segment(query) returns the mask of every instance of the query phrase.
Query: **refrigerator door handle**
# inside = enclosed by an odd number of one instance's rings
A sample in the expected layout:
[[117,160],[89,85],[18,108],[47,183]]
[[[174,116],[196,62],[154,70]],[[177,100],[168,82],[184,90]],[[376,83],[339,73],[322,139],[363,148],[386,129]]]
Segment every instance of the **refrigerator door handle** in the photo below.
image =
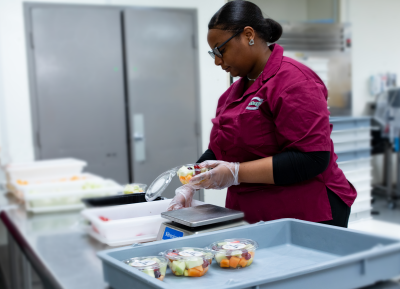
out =
[[144,135],[139,133],[134,133],[134,141],[140,141],[144,140]]
[[135,162],[144,162],[146,159],[145,139],[144,126],[144,115],[142,114],[133,114],[133,131],[134,149],[133,147],[134,153],[134,158]]

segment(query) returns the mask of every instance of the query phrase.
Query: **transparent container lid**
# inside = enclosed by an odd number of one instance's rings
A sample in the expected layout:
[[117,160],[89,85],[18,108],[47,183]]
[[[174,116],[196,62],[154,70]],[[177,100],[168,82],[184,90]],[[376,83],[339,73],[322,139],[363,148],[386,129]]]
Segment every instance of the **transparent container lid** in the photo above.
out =
[[154,269],[156,270],[166,266],[168,262],[166,258],[158,256],[150,256],[146,257],[137,257],[128,259],[123,261],[126,264],[139,270]]
[[196,175],[201,173],[207,171],[207,169],[199,169],[197,168],[198,164],[187,164],[185,165],[176,167],[169,170],[159,175],[151,184],[148,188],[145,197],[147,201],[152,201],[156,199],[158,197],[162,195],[162,194],[171,182],[172,178],[176,175],[181,176],[180,172],[184,171],[183,168],[190,168],[192,169],[188,171],[192,171],[194,172],[190,174],[192,175]]
[[184,247],[180,248],[172,249],[166,251],[162,253],[166,258],[173,260],[186,260],[196,258],[196,257],[204,259],[211,259],[214,257],[214,253],[210,250],[201,248],[189,247]]
[[251,251],[255,251],[259,246],[257,242],[253,240],[249,239],[240,238],[237,238],[233,239],[227,239],[215,242],[211,244],[208,248],[210,250],[217,252],[230,253],[236,251],[240,251],[243,253]]
[[162,195],[162,194],[171,182],[172,178],[174,177],[176,173],[179,168],[174,168],[172,169],[167,171],[159,175],[151,184],[147,189],[145,197],[148,202],[155,200],[157,198]]

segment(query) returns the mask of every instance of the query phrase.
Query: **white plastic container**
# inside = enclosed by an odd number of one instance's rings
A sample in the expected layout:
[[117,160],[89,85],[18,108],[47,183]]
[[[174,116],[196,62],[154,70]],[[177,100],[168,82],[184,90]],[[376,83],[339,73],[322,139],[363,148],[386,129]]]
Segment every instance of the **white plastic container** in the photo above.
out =
[[360,211],[367,210],[371,208],[371,196],[366,196],[368,197],[358,195],[356,199],[351,208],[352,211]]
[[340,142],[345,142],[349,141],[362,140],[370,139],[371,135],[370,134],[370,127],[363,127],[365,128],[361,128],[342,130],[332,131],[331,136],[331,138],[335,145]]
[[[90,221],[91,225],[87,230],[90,235],[99,241],[110,246],[118,246],[144,242],[155,241],[161,224],[167,220],[161,217],[161,213],[166,211],[171,201],[172,200],[161,200],[159,201],[124,205],[108,207],[85,209],[80,213],[84,218]],[[205,203],[194,200],[192,206],[200,205]],[[109,221],[104,221],[99,218],[102,217],[109,219]]]
[[358,159],[347,161],[339,162],[337,163],[340,169],[344,172],[351,171],[359,169],[371,168],[371,158],[360,158],[362,159]]
[[[161,224],[167,220],[161,217],[161,213],[167,210],[171,200],[161,200],[161,201],[141,203],[90,209],[84,209],[81,213],[84,218],[90,221],[92,227],[88,229],[89,234],[101,242],[105,243],[110,246],[116,246],[130,244],[137,242],[155,241]],[[104,221],[99,218],[102,217],[109,219],[109,221]]]
[[357,200],[358,198],[363,199],[367,198],[371,199],[371,195],[372,187],[370,186],[368,187],[367,187],[361,190],[357,190]]
[[344,172],[345,177],[351,182],[356,182],[364,180],[366,180],[371,177],[371,172],[372,168],[371,167],[367,167],[367,168],[358,169]]
[[367,208],[369,209],[358,210],[354,210],[352,209],[349,219],[349,222],[353,222],[367,219],[371,219],[371,213],[372,207]]
[[8,187],[11,192],[19,199],[24,202],[25,198],[24,195],[30,192],[36,193],[34,192],[44,193],[48,192],[53,193],[65,191],[70,190],[80,190],[84,184],[89,182],[91,183],[104,184],[105,179],[95,175],[88,173],[84,173],[82,174],[77,174],[69,176],[63,176],[61,177],[29,179],[29,181],[15,181],[10,182]]
[[349,139],[345,141],[339,142],[334,142],[334,148],[335,152],[341,152],[345,151],[362,149],[366,149],[370,148],[370,143],[371,139],[369,136],[368,138],[362,139]]
[[357,192],[367,190],[371,188],[371,185],[372,177],[367,175],[365,179],[360,179],[356,181],[351,182],[357,191]]
[[32,179],[39,178],[47,178],[65,176],[73,175],[82,173],[83,169],[87,164],[86,162],[81,160],[70,158],[63,159],[59,159],[36,161],[32,162],[20,163],[13,163],[6,166],[5,168],[7,175],[8,181]]
[[75,183],[65,184],[61,184],[66,187],[60,187],[59,191],[52,190],[50,186],[44,189],[42,184],[41,191],[25,191],[24,196],[26,209],[34,213],[38,213],[59,211],[83,209],[84,205],[81,201],[82,198],[116,195],[122,191],[123,187],[111,180],[96,180],[97,184],[102,186],[98,188],[82,187],[82,184]]

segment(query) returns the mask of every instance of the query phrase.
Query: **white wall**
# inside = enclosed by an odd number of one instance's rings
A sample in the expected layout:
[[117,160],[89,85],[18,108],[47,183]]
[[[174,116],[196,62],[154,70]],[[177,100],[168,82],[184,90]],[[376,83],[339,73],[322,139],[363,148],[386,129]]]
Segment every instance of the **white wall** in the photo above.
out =
[[368,78],[372,74],[390,72],[396,73],[400,78],[400,37],[398,37],[398,32],[400,25],[400,19],[399,15],[400,7],[400,0],[347,0],[342,2],[342,6],[343,19],[349,21],[352,25],[352,65],[353,115],[359,116],[364,113],[368,101],[372,100],[367,89]]
[[307,0],[278,0],[280,1],[272,0],[252,0],[252,2],[259,6],[263,12],[265,17],[271,18],[277,21],[307,21]]
[[[23,0],[0,0],[0,145],[2,149],[0,156],[3,155],[3,162],[33,160],[34,156],[29,96],[27,62],[26,56],[23,11]],[[208,147],[209,137],[212,124],[210,119],[214,117],[218,98],[227,88],[226,73],[216,67],[207,52],[209,48],[206,38],[208,22],[214,13],[224,4],[226,0],[172,0],[168,1],[158,0],[73,0],[56,1],[41,0],[40,2],[92,4],[111,5],[126,5],[168,7],[183,8],[196,8],[198,12],[200,80],[201,97],[202,141],[203,151]],[[206,201],[220,203],[225,197],[224,192],[206,192]]]

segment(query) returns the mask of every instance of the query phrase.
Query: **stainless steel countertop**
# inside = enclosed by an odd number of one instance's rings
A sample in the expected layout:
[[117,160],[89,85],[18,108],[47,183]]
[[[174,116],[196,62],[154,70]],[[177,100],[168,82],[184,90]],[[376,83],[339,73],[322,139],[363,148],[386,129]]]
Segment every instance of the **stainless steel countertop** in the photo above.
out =
[[109,249],[109,246],[102,244],[88,236],[80,225],[80,216],[79,211],[38,214],[34,215],[26,212],[23,206],[17,204],[13,198],[7,197],[9,200],[9,205],[4,207],[0,214],[1,218],[7,229],[19,246],[41,279],[52,288],[75,289],[85,289],[89,288],[96,289],[100,289],[109,288],[103,278],[102,265],[100,259],[97,258],[96,253],[101,250]]

